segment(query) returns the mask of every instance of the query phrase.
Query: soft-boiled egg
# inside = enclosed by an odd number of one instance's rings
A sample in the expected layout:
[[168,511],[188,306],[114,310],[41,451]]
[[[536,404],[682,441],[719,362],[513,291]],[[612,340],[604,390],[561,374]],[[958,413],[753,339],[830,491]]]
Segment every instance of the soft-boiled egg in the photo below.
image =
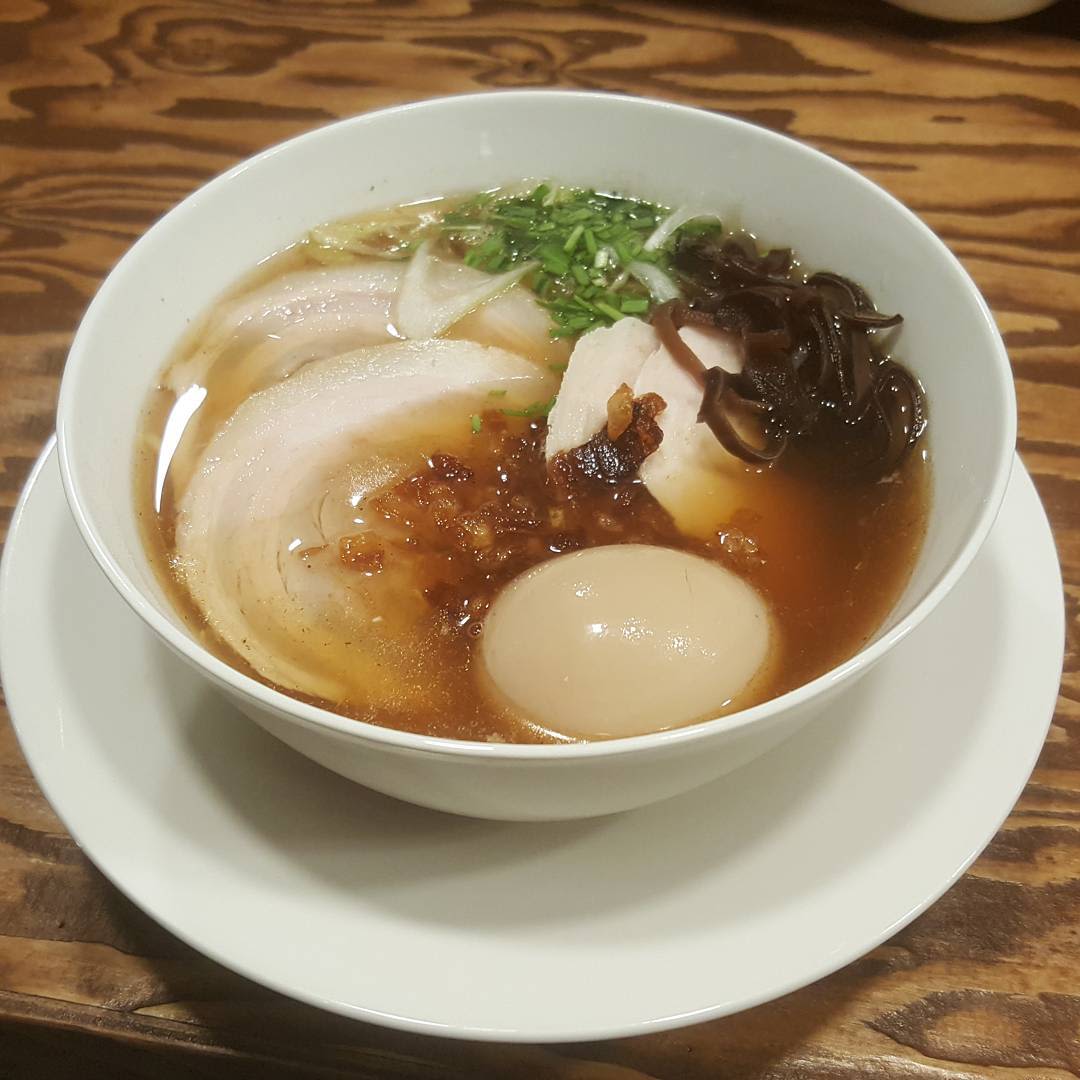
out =
[[542,729],[573,739],[622,737],[675,727],[714,716],[748,695],[774,649],[772,619],[767,604],[750,584],[720,565],[688,553],[651,545],[619,545],[582,550],[539,565],[514,580],[497,596],[485,621],[481,652],[485,680],[495,697]]

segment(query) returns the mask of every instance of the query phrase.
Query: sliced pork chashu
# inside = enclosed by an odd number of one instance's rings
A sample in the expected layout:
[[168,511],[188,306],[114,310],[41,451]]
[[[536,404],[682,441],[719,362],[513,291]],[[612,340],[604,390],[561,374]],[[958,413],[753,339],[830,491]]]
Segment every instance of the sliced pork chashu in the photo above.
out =
[[262,676],[283,687],[333,701],[363,701],[389,709],[403,692],[422,704],[431,681],[405,646],[401,632],[424,602],[412,577],[391,565],[373,576],[343,566],[339,542],[371,529],[364,501],[371,492],[417,468],[418,424],[447,425],[467,426],[469,414],[486,408],[493,390],[511,407],[521,407],[554,392],[554,376],[514,353],[465,341],[429,340],[366,348],[314,363],[245,401],[207,448],[186,489],[179,492],[176,540],[178,566],[192,597],[214,631]]

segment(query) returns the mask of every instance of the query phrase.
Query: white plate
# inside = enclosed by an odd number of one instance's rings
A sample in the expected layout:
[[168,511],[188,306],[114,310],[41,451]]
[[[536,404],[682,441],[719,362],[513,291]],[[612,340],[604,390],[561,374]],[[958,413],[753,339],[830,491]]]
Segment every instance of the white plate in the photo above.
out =
[[1031,481],[1018,463],[1002,513],[985,550],[940,610],[848,694],[830,715],[745,769],[688,796],[622,816],[575,823],[520,825],[453,818],[401,804],[362,789],[296,755],[217,699],[139,623],[98,572],[68,517],[53,453],[40,462],[15,516],[1,574],[0,657],[7,697],[22,748],[49,800],[90,857],[135,902],[174,933],[223,964],[274,989],[339,1013],[410,1030],[464,1037],[536,1041],[597,1039],[692,1023],[750,1007],[821,977],[874,947],[938,898],[988,842],[1022,790],[1045,736],[1058,685],[1064,632],[1060,577],[1052,537]]

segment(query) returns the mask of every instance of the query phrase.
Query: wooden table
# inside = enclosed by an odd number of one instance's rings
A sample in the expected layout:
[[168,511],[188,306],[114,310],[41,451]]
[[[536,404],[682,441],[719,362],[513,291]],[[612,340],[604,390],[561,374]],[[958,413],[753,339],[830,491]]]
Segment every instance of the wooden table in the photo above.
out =
[[922,918],[867,957],[812,987],[743,1015],[676,1032],[601,1044],[539,1048],[470,1045],[394,1033],[324,1015],[249,984],[189,950],[132,907],[81,855],[38,792],[5,721],[0,728],[0,1080],[17,1077],[500,1077],[623,1080],[646,1078],[1059,1078],[1080,1076],[1080,66],[1080,4],[1072,0],[1017,23],[969,28],[919,20],[872,0],[711,3],[410,0],[176,0],[2,0],[0,13],[0,527],[6,526],[23,480],[49,433],[66,349],[82,311],[113,262],[155,218],[209,177],[258,149],[335,118],[423,96],[498,87],[565,86],[652,95],[720,110],[804,139],[860,169],[918,211],[964,261],[997,315],[1014,363],[1020,404],[1020,447],[1055,527],[1066,583],[1070,638],[1059,710],[1035,774],[1011,818],[973,869]]

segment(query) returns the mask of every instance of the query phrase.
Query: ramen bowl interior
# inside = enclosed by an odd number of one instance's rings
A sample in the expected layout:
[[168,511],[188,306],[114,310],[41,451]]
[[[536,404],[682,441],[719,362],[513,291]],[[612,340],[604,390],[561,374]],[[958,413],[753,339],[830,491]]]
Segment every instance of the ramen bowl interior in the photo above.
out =
[[[940,241],[904,207],[857,173],[791,140],[730,118],[656,102],[600,95],[528,91],[443,99],[353,118],[307,134],[257,156],[198,190],[149,230],[110,274],[88,311],[73,343],[62,385],[57,425],[64,489],[81,533],[105,574],[137,614],[203,678],[271,733],[332,770],[386,794],[436,809],[498,820],[543,820],[594,816],[639,806],[689,790],[758,756],[797,730],[897,644],[948,594],[988,534],[1007,484],[1015,436],[1015,407],[1008,361],[991,316],[970,279]],[[794,247],[806,262],[845,274],[867,288],[880,310],[905,313],[895,352],[922,383],[929,405],[932,490],[924,543],[906,588],[879,631],[854,657],[804,686],[746,710],[680,728],[626,738],[558,745],[513,745],[438,738],[366,724],[291,698],[233,669],[194,640],[164,594],[147,559],[130,481],[136,433],[147,396],[163,365],[194,320],[235,283],[318,223],[434,196],[484,190],[524,178],[630,193],[671,206],[704,204],[754,232],[763,243]],[[928,689],[912,671],[913,708]]]

